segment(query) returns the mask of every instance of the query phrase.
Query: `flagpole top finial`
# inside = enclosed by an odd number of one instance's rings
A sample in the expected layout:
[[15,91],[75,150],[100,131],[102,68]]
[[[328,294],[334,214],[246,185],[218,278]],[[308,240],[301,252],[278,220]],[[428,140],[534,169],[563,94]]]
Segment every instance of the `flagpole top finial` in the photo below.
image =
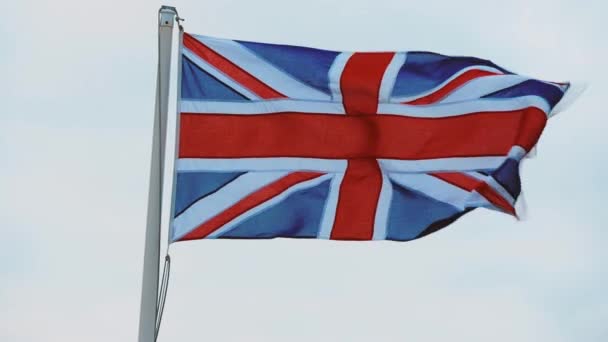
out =
[[181,21],[185,20],[178,16],[179,15],[176,8],[172,6],[163,5],[159,10],[159,20],[160,26],[167,27],[173,27],[174,19],[177,23],[181,30],[180,20]]

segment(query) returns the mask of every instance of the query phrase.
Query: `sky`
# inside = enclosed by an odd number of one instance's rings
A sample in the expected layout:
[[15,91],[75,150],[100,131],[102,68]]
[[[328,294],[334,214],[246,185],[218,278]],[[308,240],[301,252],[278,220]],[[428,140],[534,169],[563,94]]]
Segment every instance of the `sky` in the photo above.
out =
[[[185,1],[165,2],[178,8],[187,32],[236,39],[309,46],[338,50],[429,50],[446,54],[480,56],[514,71],[550,81],[582,80],[590,87],[567,111],[551,119],[538,145],[538,156],[523,164],[523,181],[528,207],[528,219],[518,221],[506,215],[479,209],[436,234],[409,243],[383,242],[357,243],[288,240],[250,241],[198,241],[171,245],[173,264],[168,298],[159,341],[490,341],[576,341],[599,342],[608,340],[608,239],[606,202],[608,161],[605,108],[608,47],[605,38],[606,1],[560,1],[550,0],[480,1],[318,0],[296,1],[279,0]],[[0,341],[15,342],[51,341],[133,341],[137,338],[156,63],[156,13],[161,3],[150,1],[39,1],[7,1],[0,25],[0,254]]]

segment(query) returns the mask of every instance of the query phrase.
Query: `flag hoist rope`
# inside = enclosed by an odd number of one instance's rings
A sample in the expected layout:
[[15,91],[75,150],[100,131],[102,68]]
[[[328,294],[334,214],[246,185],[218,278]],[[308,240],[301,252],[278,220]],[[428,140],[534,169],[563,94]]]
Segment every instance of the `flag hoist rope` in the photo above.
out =
[[162,6],[158,14],[159,25],[158,30],[158,54],[156,96],[153,130],[150,176],[144,256],[138,342],[155,342],[161,320],[168,283],[170,267],[170,258],[167,251],[161,286],[159,291],[159,278],[160,244],[165,153],[170,82],[170,77],[173,27],[176,20],[180,29],[180,40],[182,29],[177,11],[174,7]]
[[170,272],[171,259],[167,249],[167,253],[165,257],[165,261],[162,275],[157,307],[157,315],[155,325],[155,341],[157,338],[161,323],[164,310],[165,302],[168,288]]

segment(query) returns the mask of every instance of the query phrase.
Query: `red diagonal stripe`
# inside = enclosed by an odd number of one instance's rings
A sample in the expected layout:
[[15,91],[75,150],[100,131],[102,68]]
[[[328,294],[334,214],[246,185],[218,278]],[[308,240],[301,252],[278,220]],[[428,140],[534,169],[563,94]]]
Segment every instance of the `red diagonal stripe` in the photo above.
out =
[[515,211],[512,205],[498,193],[487,184],[487,183],[463,173],[455,172],[443,172],[441,173],[431,173],[431,175],[448,183],[470,192],[475,191],[488,200],[489,202],[498,207],[515,216]]
[[243,214],[249,210],[278,195],[295,185],[318,177],[323,173],[307,172],[294,172],[252,193],[225,210],[221,213],[202,224],[181,238],[180,241],[199,239],[204,238],[213,232],[237,217]]
[[503,209],[508,213],[515,216],[516,214],[514,207],[498,193],[486,183],[484,182],[475,190],[484,197],[491,203],[496,206]]
[[418,118],[389,115],[377,115],[355,116],[291,113],[255,115],[201,114],[181,114],[180,127],[179,158],[234,158],[257,157],[299,157],[344,159],[353,158],[424,159],[451,157],[488,156],[505,156],[513,145],[519,145],[528,151],[537,141],[547,120],[546,114],[538,108],[532,107],[524,110],[508,112],[486,112],[446,118]]
[[469,70],[460,75],[436,91],[430,94],[412,101],[403,103],[414,105],[422,105],[431,104],[437,102],[441,100],[448,95],[453,91],[462,85],[476,78],[494,75],[499,75],[500,73],[490,71],[480,70]]
[[255,77],[210,48],[187,33],[184,33],[183,38],[183,45],[195,54],[213,66],[232,79],[260,97],[265,99],[280,98],[284,98],[285,96],[256,78]]
[[435,173],[429,174],[446,182],[465,190],[470,192],[476,189],[479,185],[483,183],[479,180],[475,178],[459,172],[439,172]]

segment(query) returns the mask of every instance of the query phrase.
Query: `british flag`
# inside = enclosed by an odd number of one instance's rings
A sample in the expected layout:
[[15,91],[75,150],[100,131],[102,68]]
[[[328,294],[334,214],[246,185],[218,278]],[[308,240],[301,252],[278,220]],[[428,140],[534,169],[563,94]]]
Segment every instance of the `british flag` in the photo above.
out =
[[453,57],[427,52],[338,52],[311,48],[220,39],[183,33],[181,49],[181,72],[177,156],[175,168],[175,186],[170,237],[172,242],[206,238],[267,238],[282,237],[348,240],[412,240],[436,231],[474,208],[484,207],[515,215],[515,204],[521,192],[519,162],[536,144],[548,119],[568,89],[570,84],[546,82],[515,74],[483,59],[468,57]]

